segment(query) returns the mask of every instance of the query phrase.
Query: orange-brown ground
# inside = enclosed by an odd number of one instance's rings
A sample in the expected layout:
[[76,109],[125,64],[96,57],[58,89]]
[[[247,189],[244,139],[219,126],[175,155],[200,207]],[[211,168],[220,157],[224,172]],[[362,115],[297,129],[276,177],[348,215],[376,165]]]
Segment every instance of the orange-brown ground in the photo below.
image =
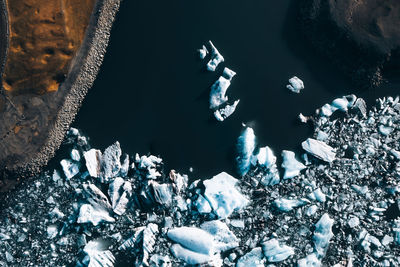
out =
[[3,75],[3,88],[9,93],[13,95],[28,93],[42,94],[49,92],[56,91],[68,72],[70,62],[82,43],[89,20],[96,0],[7,0],[10,33],[8,54]]

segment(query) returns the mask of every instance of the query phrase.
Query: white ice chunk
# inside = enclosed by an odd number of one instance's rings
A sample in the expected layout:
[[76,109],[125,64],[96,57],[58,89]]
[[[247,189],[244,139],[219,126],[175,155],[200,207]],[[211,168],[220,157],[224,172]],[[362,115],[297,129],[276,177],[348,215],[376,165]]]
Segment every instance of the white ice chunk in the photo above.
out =
[[239,246],[239,240],[234,234],[228,227],[226,224],[218,220],[213,220],[215,221],[209,221],[204,223],[200,225],[200,228],[206,231],[213,236],[214,240],[214,247],[216,251],[220,251],[221,252],[232,249]]
[[71,179],[72,178],[79,173],[80,163],[74,161],[69,159],[62,159],[60,163],[62,167],[64,173],[67,179]]
[[93,184],[89,183],[90,184],[83,184],[84,192],[83,190],[84,195],[89,203],[94,207],[96,208],[100,208],[108,211],[112,209],[112,207],[108,199],[102,191],[97,187]]
[[316,139],[317,137],[317,140],[322,141],[326,141],[329,137],[329,136],[326,132],[322,131],[318,131],[317,135]]
[[124,214],[127,208],[127,206],[129,202],[129,197],[131,196],[132,192],[132,187],[131,183],[119,177],[118,177],[114,179],[114,181],[110,184],[108,192],[111,200],[111,205],[113,210],[116,214],[120,215]]
[[136,156],[136,160],[138,163],[138,168],[147,171],[146,177],[148,178],[146,179],[158,179],[156,178],[161,176],[161,175],[156,169],[157,165],[161,164],[162,163],[162,159],[152,155],[139,157],[138,153]]
[[213,236],[207,232],[201,229],[194,227],[180,227],[178,228],[170,229],[167,234],[168,238],[190,250],[199,253],[209,255],[213,254],[214,248]]
[[206,263],[212,260],[213,258],[211,255],[199,253],[185,248],[178,244],[173,244],[170,248],[172,254],[177,258],[184,261],[188,264],[194,265],[197,264],[201,264]]
[[313,191],[313,192],[308,195],[309,198],[313,200],[315,200],[319,202],[325,202],[326,200],[326,195],[322,192],[320,188],[317,188],[317,189]]
[[347,222],[350,227],[353,228],[357,227],[359,224],[359,218],[357,217],[352,217],[347,221],[349,222]]
[[219,121],[223,121],[227,118],[231,116],[235,111],[238,104],[239,104],[240,100],[236,100],[232,105],[227,104],[225,107],[218,109],[215,112],[214,110],[214,115],[217,120]]
[[284,174],[283,179],[289,179],[299,175],[301,170],[305,169],[306,167],[305,165],[298,161],[295,157],[295,153],[291,151],[284,150],[283,149],[282,154],[283,159],[282,166],[285,170]]
[[215,70],[219,64],[223,62],[224,60],[223,56],[221,55],[217,49],[210,40],[209,43],[209,44],[211,48],[211,58],[207,64],[207,69],[210,71],[215,71]]
[[225,67],[223,71],[223,72],[222,76],[229,80],[231,80],[236,74],[237,73],[232,70],[226,67]]
[[199,54],[200,58],[200,59],[204,59],[207,55],[209,53],[205,45],[203,45],[201,49],[198,49]]
[[294,249],[286,245],[280,245],[277,239],[271,239],[261,244],[262,245],[264,254],[269,262],[278,262],[282,261],[286,259],[294,254]]
[[302,142],[302,148],[306,151],[319,159],[324,161],[330,163],[334,161],[336,157],[336,153],[334,149],[330,146],[323,142],[312,138],[308,138],[306,141]]
[[215,109],[217,108],[228,101],[228,96],[226,96],[227,89],[228,89],[231,83],[230,80],[227,79],[221,76],[220,76],[216,82],[211,86],[210,96],[209,103],[209,108],[211,109]]
[[256,155],[252,157],[252,163],[253,165],[257,165],[257,164],[262,167],[265,168],[265,174],[261,180],[261,183],[265,186],[270,186],[278,184],[280,180],[279,172],[277,168],[276,161],[276,157],[271,149],[267,146],[265,147],[261,147]]
[[168,255],[162,256],[158,254],[155,254],[150,257],[150,261],[149,263],[151,267],[172,267],[172,263],[170,258]]
[[392,127],[383,125],[380,125],[379,127],[379,131],[382,135],[387,136],[391,134],[394,129]]
[[276,199],[273,203],[279,210],[284,212],[288,212],[294,209],[294,208],[303,206],[309,203],[307,200],[303,199],[294,199],[278,198],[280,199]]
[[76,149],[72,149],[70,155],[72,160],[76,161],[80,161],[81,157],[79,151]]
[[316,205],[313,205],[311,206],[307,209],[305,214],[308,216],[311,216],[315,214],[318,208]]
[[121,158],[122,153],[119,142],[117,141],[112,145],[107,148],[106,149],[103,154],[101,164],[101,176],[102,182],[110,182],[112,178],[116,177],[119,173],[121,168],[120,156]]
[[91,176],[97,178],[101,177],[100,176],[101,170],[101,164],[102,154],[100,150],[92,149],[91,149],[88,151],[83,152],[86,163],[86,167],[90,175]]
[[195,206],[199,212],[200,213],[204,214],[205,213],[209,213],[213,210],[212,209],[209,203],[203,196],[199,194],[197,199],[194,203]]
[[129,156],[128,154],[124,154],[124,160],[123,158],[122,162],[119,175],[122,177],[126,177],[128,175],[129,167]]
[[156,201],[157,202],[162,205],[170,206],[172,202],[172,196],[173,194],[172,189],[172,185],[170,184],[160,184],[154,181],[151,181],[150,183],[153,189],[154,193],[154,197]]
[[349,96],[344,96],[340,98],[333,100],[331,104],[325,104],[320,110],[320,115],[326,117],[330,117],[335,111],[340,110],[344,112],[347,112],[349,108],[353,107],[354,103],[356,102],[357,98],[355,95],[347,95]]
[[94,208],[92,205],[88,204],[82,204],[80,208],[79,215],[77,221],[77,223],[91,223],[95,226],[96,226],[101,222],[105,221],[106,222],[115,222],[115,219],[111,217],[107,211],[103,209],[98,208]]
[[301,90],[304,89],[304,84],[302,80],[295,76],[289,79],[289,81],[290,84],[287,85],[287,88],[293,92],[296,93],[300,93]]
[[243,131],[241,135],[239,136],[237,144],[238,155],[236,159],[238,165],[238,169],[240,173],[242,176],[246,174],[249,170],[251,165],[251,162],[256,145],[256,137],[252,128],[248,127],[246,127]]
[[235,186],[238,180],[226,173],[222,172],[211,179],[205,180],[203,183],[205,187],[205,191],[204,196],[209,202],[214,212],[219,218],[223,219],[228,217],[233,211],[238,210],[242,208],[247,205],[249,201],[237,190]]
[[316,224],[313,238],[315,250],[319,257],[323,257],[325,254],[328,248],[330,240],[333,237],[332,228],[334,221],[334,220],[330,218],[328,214],[325,213]]
[[112,253],[108,250],[106,245],[104,241],[100,240],[95,240],[87,243],[83,250],[86,254],[85,258],[82,261],[82,263],[89,267],[113,267],[115,262],[115,258]]
[[298,260],[297,265],[299,267],[319,267],[321,266],[321,262],[320,261],[315,253],[311,253],[305,258]]
[[236,265],[236,267],[264,267],[265,261],[264,255],[263,255],[261,247],[256,247],[246,254],[239,259]]

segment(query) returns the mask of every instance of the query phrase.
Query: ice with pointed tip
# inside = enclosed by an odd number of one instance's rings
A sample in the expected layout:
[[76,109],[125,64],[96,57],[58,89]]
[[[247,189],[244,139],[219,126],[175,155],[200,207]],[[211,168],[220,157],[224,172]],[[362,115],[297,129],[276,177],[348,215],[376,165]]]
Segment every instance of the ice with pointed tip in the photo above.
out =
[[323,257],[325,254],[328,248],[330,240],[333,236],[332,228],[334,221],[334,220],[329,217],[329,215],[325,213],[325,214],[321,216],[320,220],[316,223],[313,238],[315,251],[319,257]]
[[309,153],[317,158],[326,162],[330,163],[334,161],[336,157],[336,153],[334,149],[330,146],[325,143],[325,142],[313,139],[314,138],[308,138],[306,141],[302,142],[302,148]]
[[226,94],[227,90],[229,87],[231,83],[231,81],[227,79],[222,76],[220,76],[217,81],[215,81],[213,85],[211,87],[209,103],[209,108],[211,109],[215,109],[219,107],[228,101],[228,97]]
[[107,210],[102,209],[98,207],[96,207],[96,208],[89,204],[82,204],[80,208],[78,217],[77,222],[77,223],[81,224],[86,223],[90,223],[94,225],[95,226],[99,225],[102,222],[115,222],[115,219],[111,217]]
[[73,178],[73,177],[79,173],[80,163],[69,159],[62,159],[60,163],[61,165],[66,178],[69,179]]
[[288,258],[294,254],[294,250],[293,248],[286,245],[280,245],[278,240],[274,238],[262,243],[262,246],[264,254],[269,262],[280,262]]
[[148,156],[141,156],[140,158],[138,154],[136,154],[136,161],[138,164],[138,168],[147,171],[146,175],[147,179],[156,179],[162,175],[156,170],[157,165],[158,165],[162,163],[162,159],[152,155]]
[[309,198],[313,200],[315,200],[319,202],[325,202],[326,200],[326,195],[322,192],[320,188],[317,188],[317,189],[313,191],[313,192],[308,195]]
[[256,148],[256,137],[254,133],[254,130],[250,127],[246,127],[241,134],[238,139],[237,146],[238,155],[236,158],[240,175],[244,176],[249,171],[251,164],[251,162],[255,148]]
[[304,89],[304,85],[303,81],[296,76],[293,77],[289,79],[289,83],[286,87],[291,91],[295,93],[300,93],[301,90]]
[[226,173],[222,172],[211,179],[205,180],[203,183],[205,187],[205,191],[204,195],[210,204],[212,208],[214,213],[221,219],[229,217],[231,213],[244,207],[249,203],[248,199],[241,194],[236,187],[238,180]]
[[81,158],[79,151],[76,149],[72,149],[70,155],[72,160],[79,162]]
[[215,71],[219,64],[223,62],[224,61],[224,57],[222,56],[214,45],[210,40],[209,43],[209,44],[211,48],[211,52],[210,53],[211,57],[208,63],[207,64],[207,70],[211,71]]
[[302,163],[296,159],[295,154],[294,152],[286,150],[283,150],[282,153],[283,163],[282,161],[282,166],[285,170],[284,174],[283,179],[290,179],[294,177],[299,175],[302,170],[306,168],[306,166]]
[[276,159],[277,159],[270,147],[266,146],[267,147],[261,147],[256,155],[252,157],[252,165],[257,165],[257,164],[262,167],[265,168],[265,174],[262,178],[260,182],[265,186],[272,186],[278,184],[280,181],[280,177],[278,169],[277,170]]
[[110,197],[111,201],[111,205],[113,210],[117,215],[121,215],[124,214],[127,208],[129,201],[129,197],[131,196],[132,192],[132,186],[130,182],[126,181],[122,178],[120,177],[116,177],[109,187],[108,193]]
[[210,213],[212,210],[212,209],[209,202],[200,194],[199,194],[197,199],[194,203],[195,206],[199,213],[203,213],[202,214],[206,213]]
[[122,152],[120,147],[120,143],[118,141],[106,148],[103,154],[101,162],[101,175],[100,177],[102,181],[106,183],[112,181],[112,178],[117,177],[120,171],[121,167],[120,156],[121,158]]

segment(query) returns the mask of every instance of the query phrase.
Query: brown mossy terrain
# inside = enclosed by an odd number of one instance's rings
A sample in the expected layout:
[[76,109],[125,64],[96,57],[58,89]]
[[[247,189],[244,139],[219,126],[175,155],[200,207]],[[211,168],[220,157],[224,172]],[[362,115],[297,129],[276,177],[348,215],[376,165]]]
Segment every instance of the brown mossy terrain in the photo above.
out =
[[56,91],[63,80],[64,80],[73,57],[79,48],[83,40],[85,31],[88,24],[96,0],[7,0],[8,11],[9,33],[9,46],[7,58],[3,75],[3,88],[13,95],[27,93],[43,94],[47,92]]
[[332,62],[342,69],[345,74],[352,79],[358,88],[368,88],[377,86],[390,75],[399,70],[400,64],[400,1],[396,0],[300,0],[301,20],[304,33],[316,48]]
[[0,0],[0,50],[2,86],[0,92],[0,192],[6,190],[15,185],[25,177],[37,173],[52,157],[60,145],[88,90],[94,81],[104,56],[110,35],[111,27],[122,0]]

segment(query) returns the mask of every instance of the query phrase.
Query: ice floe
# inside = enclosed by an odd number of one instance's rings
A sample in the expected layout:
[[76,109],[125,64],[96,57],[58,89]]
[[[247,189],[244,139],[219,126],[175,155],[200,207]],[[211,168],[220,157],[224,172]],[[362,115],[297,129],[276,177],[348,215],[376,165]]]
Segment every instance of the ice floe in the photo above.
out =
[[301,90],[304,89],[304,84],[302,80],[295,76],[289,79],[289,83],[286,87],[291,91],[295,93],[300,93]]
[[312,138],[308,138],[306,141],[302,142],[302,148],[309,153],[314,156],[320,159],[329,163],[331,163],[334,159],[335,161],[336,155],[335,150],[330,146],[323,142]]
[[261,244],[262,245],[263,251],[269,263],[270,262],[280,262],[288,258],[294,254],[294,249],[286,245],[280,245],[278,240],[276,239],[271,239]]
[[302,163],[296,159],[295,154],[294,152],[286,150],[283,150],[282,153],[283,163],[282,161],[282,166],[285,170],[284,174],[283,179],[290,179],[294,177],[299,175],[302,170],[306,168],[306,166]]

